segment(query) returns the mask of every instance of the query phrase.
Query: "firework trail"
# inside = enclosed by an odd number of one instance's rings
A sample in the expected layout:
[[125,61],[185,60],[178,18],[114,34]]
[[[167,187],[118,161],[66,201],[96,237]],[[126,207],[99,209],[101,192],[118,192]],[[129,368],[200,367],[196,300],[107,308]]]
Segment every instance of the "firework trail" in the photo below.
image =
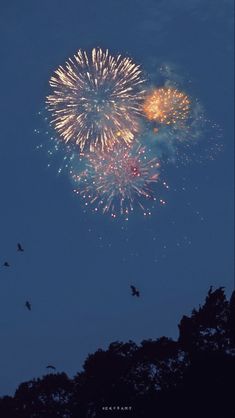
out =
[[69,59],[66,63],[65,68],[61,66],[57,69],[49,82],[53,90],[52,94],[48,96],[46,101],[48,109],[52,115],[51,123],[65,142],[73,141],[78,145],[81,151],[86,150],[94,151],[96,147],[100,149],[112,149],[114,143],[121,142],[130,144],[139,128],[138,118],[144,93],[142,86],[141,69],[129,58],[123,58],[119,54],[116,58],[110,55],[108,50],[103,51],[99,48],[93,49],[90,57],[85,51],[79,50],[73,59]]
[[153,90],[146,98],[143,105],[143,112],[148,120],[158,122],[156,123],[167,125],[181,125],[188,119],[190,111],[190,101],[187,95],[174,88],[168,87],[164,87]]
[[69,171],[71,167],[72,161],[76,158],[77,154],[77,150],[75,144],[66,144],[60,137],[56,136],[48,124],[48,117],[44,115],[44,112],[38,112],[39,120],[38,127],[34,129],[34,134],[38,136],[41,140],[41,136],[45,137],[47,141],[38,142],[36,148],[38,151],[42,151],[47,158],[47,166],[48,168],[52,167],[56,168],[57,174],[61,174]]
[[[131,149],[126,146],[116,145],[111,151],[105,152],[94,152],[87,155],[84,171],[77,172],[76,168],[71,170],[71,176],[74,182],[74,191],[84,199],[86,206],[91,205],[94,211],[100,211],[104,213],[109,213],[113,218],[123,214],[127,221],[129,213],[133,211],[135,206],[137,206],[142,209],[145,215],[152,215],[148,205],[152,206],[158,200],[155,194],[154,186],[159,180],[159,163],[156,157],[151,159],[147,156],[146,150],[143,146],[137,145]],[[160,203],[166,203],[161,199],[159,199]],[[162,183],[167,187],[166,183]]]

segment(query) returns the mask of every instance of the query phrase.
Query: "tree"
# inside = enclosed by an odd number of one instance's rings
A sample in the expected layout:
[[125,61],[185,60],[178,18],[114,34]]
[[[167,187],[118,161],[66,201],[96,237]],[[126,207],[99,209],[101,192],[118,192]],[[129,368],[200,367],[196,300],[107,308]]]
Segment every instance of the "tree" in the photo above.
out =
[[69,379],[65,373],[47,375],[40,379],[34,380],[21,384],[17,390],[14,397],[5,397],[0,400],[0,416],[7,418],[97,418],[108,416],[102,408],[106,406],[118,406],[122,405],[131,406],[133,410],[123,413],[119,410],[112,411],[112,417],[154,418],[158,417],[171,418],[199,418],[229,418],[234,416],[233,391],[234,378],[233,373],[235,354],[235,339],[234,335],[235,315],[235,293],[228,302],[223,287],[214,290],[210,289],[206,297],[205,303],[197,309],[193,309],[191,316],[183,316],[179,326],[179,337],[177,342],[165,337],[154,340],[144,340],[139,346],[131,341],[126,343],[120,342],[113,342],[106,351],[100,349],[88,356],[81,371],[73,379]]
[[226,298],[224,291],[224,288],[220,287],[213,292],[211,287],[206,298],[204,305],[197,310],[193,309],[191,317],[183,316],[183,317],[179,325],[180,336],[179,334],[179,343],[183,349],[187,351],[192,356],[195,352],[202,351],[224,351],[232,348],[232,343],[230,329],[230,305]]
[[73,391],[73,381],[69,379],[65,373],[59,374],[49,374],[40,379],[30,381],[26,383],[22,383],[17,390],[14,397],[15,407],[16,412],[20,418],[55,418],[53,417],[67,418],[71,418],[70,409],[70,402]]
[[195,405],[193,413],[195,417],[203,413],[205,417],[232,417],[234,410],[233,398],[232,394],[234,379],[234,339],[232,338],[233,332],[231,327],[234,322],[232,313],[234,308],[233,301],[227,301],[224,291],[224,288],[220,287],[214,291],[210,288],[204,305],[197,310],[193,309],[191,317],[184,316],[179,325],[179,343],[183,350],[187,351],[190,361],[190,365],[184,377],[184,384],[182,390],[182,397],[185,397],[185,406],[189,405],[188,409],[193,405]]

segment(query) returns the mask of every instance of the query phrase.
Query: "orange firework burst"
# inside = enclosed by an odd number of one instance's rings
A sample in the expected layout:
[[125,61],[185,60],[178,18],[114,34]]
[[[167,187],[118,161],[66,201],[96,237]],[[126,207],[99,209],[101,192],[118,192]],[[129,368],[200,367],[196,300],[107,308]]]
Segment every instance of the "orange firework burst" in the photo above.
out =
[[148,120],[157,122],[161,124],[171,125],[178,124],[184,122],[188,118],[190,109],[190,101],[188,96],[176,89],[169,87],[156,89],[149,94],[146,98],[143,107],[143,111]]
[[69,59],[64,67],[60,66],[50,80],[50,85],[53,89],[52,94],[47,97],[48,108],[52,115],[52,124],[56,130],[66,143],[73,142],[77,144],[81,150],[86,149],[92,151],[97,147],[103,149],[112,149],[114,142],[122,142],[130,144],[139,128],[138,117],[140,113],[140,103],[142,103],[144,91],[141,87],[143,82],[140,68],[130,58],[118,56],[114,57],[110,55],[108,50],[104,51],[97,47],[88,55],[85,51],[79,50],[73,59]]

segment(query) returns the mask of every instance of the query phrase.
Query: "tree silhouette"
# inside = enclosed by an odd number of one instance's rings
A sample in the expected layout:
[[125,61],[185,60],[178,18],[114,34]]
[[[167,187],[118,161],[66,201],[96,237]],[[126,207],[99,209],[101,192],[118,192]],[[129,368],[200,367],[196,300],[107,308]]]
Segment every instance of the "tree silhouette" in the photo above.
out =
[[183,349],[190,353],[191,356],[199,351],[221,351],[228,350],[231,344],[231,339],[229,323],[230,319],[230,311],[231,307],[225,296],[223,287],[217,289],[213,292],[211,287],[206,298],[205,304],[197,310],[193,309],[191,317],[183,316],[179,326],[180,333],[179,342]]
[[186,397],[188,405],[195,405],[194,409],[193,416],[198,417],[203,410],[204,417],[232,417],[234,410],[234,404],[232,404],[233,376],[235,346],[232,337],[232,332],[234,305],[235,300],[233,294],[229,303],[226,299],[223,287],[214,290],[210,288],[204,305],[197,310],[193,309],[191,317],[184,316],[181,321],[179,326],[180,334],[178,340],[183,350],[187,351],[190,361],[190,365],[184,377],[183,393]]
[[41,379],[34,380],[24,383],[22,383],[16,391],[14,398],[15,404],[15,409],[18,415],[16,416],[23,418],[46,418],[63,417],[65,418],[70,417],[70,401],[73,389],[73,381],[69,379],[65,373],[59,374],[50,374],[45,376]]
[[[13,397],[0,398],[0,416],[6,418],[97,418],[109,416],[115,417],[152,418],[160,417],[203,418],[233,418],[235,410],[233,402],[233,373],[235,354],[235,293],[227,301],[223,287],[214,290],[210,288],[203,306],[193,310],[191,316],[184,316],[180,322],[178,342],[163,336],[156,340],[144,340],[139,346],[131,341],[126,343],[118,342],[111,343],[107,350],[99,350],[88,356],[81,371],[72,380],[64,373],[50,374],[38,379],[21,384]],[[131,410],[121,411],[121,406],[131,407]],[[113,406],[112,411],[106,409]]]

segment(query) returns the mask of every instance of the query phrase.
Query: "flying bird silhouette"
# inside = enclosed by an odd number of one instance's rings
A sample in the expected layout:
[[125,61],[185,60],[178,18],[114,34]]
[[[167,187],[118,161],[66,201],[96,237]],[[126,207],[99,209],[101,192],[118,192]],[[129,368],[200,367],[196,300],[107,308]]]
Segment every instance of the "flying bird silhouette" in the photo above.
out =
[[52,365],[50,365],[46,366],[47,369],[56,370],[56,367]]
[[24,250],[20,243],[18,243],[17,246],[17,251],[21,252],[25,251]]
[[28,301],[25,302],[25,306],[30,312],[31,310],[31,303]]
[[132,291],[132,296],[136,296],[139,297],[140,296],[140,292],[139,291],[135,286],[132,285],[130,286]]
[[5,267],[10,267],[10,265],[6,260],[3,265]]

